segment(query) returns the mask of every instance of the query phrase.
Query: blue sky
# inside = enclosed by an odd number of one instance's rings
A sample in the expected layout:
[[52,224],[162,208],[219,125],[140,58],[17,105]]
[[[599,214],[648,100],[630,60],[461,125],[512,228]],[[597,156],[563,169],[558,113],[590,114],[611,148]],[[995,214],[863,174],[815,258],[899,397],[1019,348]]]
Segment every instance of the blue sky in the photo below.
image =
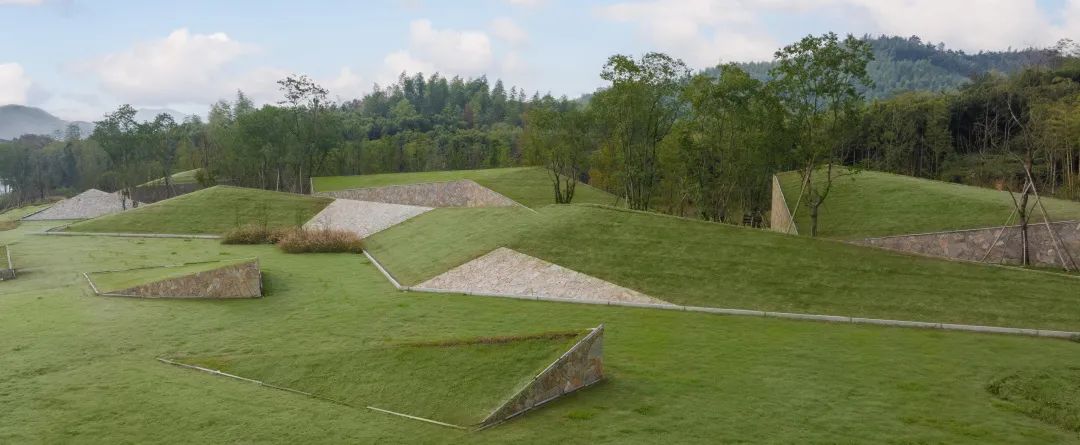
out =
[[0,0],[0,102],[40,106],[66,119],[95,119],[123,102],[146,108],[174,108],[182,111],[204,113],[208,104],[240,88],[262,103],[278,99],[274,81],[289,73],[307,73],[328,87],[335,96],[348,100],[370,90],[374,83],[389,83],[402,71],[438,72],[469,77],[484,74],[530,90],[575,96],[603,85],[598,74],[607,56],[616,53],[640,54],[650,50],[667,51],[699,69],[724,61],[765,60],[778,47],[807,34],[824,32],[914,35],[969,51],[1052,44],[1064,36],[1080,36],[1080,0],[612,0],[592,2],[561,0],[366,1],[214,1]]

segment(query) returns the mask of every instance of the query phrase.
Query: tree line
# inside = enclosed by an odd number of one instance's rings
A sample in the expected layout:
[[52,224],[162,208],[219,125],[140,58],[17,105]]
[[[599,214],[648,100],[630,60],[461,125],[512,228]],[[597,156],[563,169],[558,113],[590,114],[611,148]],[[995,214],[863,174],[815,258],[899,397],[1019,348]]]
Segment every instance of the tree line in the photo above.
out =
[[[738,224],[760,224],[769,208],[770,175],[780,171],[800,170],[805,182],[799,198],[808,205],[813,223],[836,177],[862,167],[997,188],[1018,189],[1028,165],[1044,194],[1077,199],[1080,193],[1080,61],[1071,41],[1045,51],[1038,62],[1014,74],[980,73],[952,92],[905,92],[881,99],[866,99],[873,84],[875,51],[868,39],[828,34],[808,36],[777,51],[765,77],[734,63],[695,74],[681,61],[663,53],[610,56],[599,75],[607,84],[593,94],[574,101],[505,87],[501,81],[415,74],[353,100],[338,103],[328,99],[326,90],[305,76],[291,76],[279,82],[282,98],[279,103],[257,106],[244,94],[213,104],[205,121],[197,116],[178,123],[165,114],[150,122],[135,122],[133,109],[125,105],[101,119],[87,139],[74,128],[60,140],[31,136],[0,144],[0,179],[13,190],[7,201],[26,201],[92,187],[129,193],[137,185],[182,169],[200,168],[197,178],[203,185],[224,183],[307,194],[311,176],[340,175],[538,165],[550,171],[553,203],[572,203],[575,187],[581,181],[621,196],[628,207]],[[910,59],[928,47],[892,42],[892,57]],[[959,63],[954,56],[935,63]]]

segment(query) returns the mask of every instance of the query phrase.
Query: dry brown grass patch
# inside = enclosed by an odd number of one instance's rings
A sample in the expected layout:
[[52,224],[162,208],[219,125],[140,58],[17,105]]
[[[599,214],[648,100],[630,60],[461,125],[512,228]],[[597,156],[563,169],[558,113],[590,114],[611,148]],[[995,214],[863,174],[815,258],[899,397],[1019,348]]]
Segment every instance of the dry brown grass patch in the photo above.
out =
[[317,229],[309,230],[300,229],[287,232],[277,242],[277,246],[286,253],[362,253],[363,247],[363,240],[355,233],[343,230],[325,229]]

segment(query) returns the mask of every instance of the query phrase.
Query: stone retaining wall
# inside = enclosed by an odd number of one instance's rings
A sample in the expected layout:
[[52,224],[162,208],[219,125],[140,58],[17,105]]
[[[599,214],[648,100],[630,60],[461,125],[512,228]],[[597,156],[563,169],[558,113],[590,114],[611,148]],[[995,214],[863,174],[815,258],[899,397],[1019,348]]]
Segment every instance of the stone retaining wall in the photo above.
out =
[[262,296],[261,273],[257,259],[218,268],[137,286],[119,291],[106,293],[106,295],[127,296],[151,298],[256,298]]
[[539,374],[529,383],[481,422],[481,427],[489,427],[510,419],[567,394],[596,383],[603,379],[603,337],[604,325],[599,325]]
[[[1004,227],[1000,227],[873,238],[862,240],[856,243],[894,250],[938,257],[972,261],[984,261],[992,263],[1022,264],[1022,252],[1021,231],[1019,226]],[[1064,244],[1067,250],[1060,252],[1058,245],[1052,239],[1045,223],[1032,224],[1028,226],[1029,256],[1032,265],[1059,268],[1064,267],[1060,257],[1064,256],[1067,265],[1075,269],[1080,259],[1080,221],[1067,221],[1050,224],[1058,240]]]
[[777,176],[773,174],[772,181],[771,206],[770,213],[770,230],[785,233],[798,234],[797,229],[792,220],[792,215],[789,208],[784,194]]
[[148,204],[194,192],[203,188],[199,183],[185,183],[183,184],[175,184],[171,185],[171,191],[164,184],[156,185],[144,185],[136,187],[133,191],[132,198],[138,202]]
[[426,207],[506,207],[519,205],[518,203],[471,180],[459,180],[455,181],[400,185],[322,192],[315,193],[314,196],[321,196],[362,201],[378,202]]
[[16,279],[16,273],[13,261],[12,262],[11,250],[9,246],[3,246],[3,255],[0,259],[0,281]]

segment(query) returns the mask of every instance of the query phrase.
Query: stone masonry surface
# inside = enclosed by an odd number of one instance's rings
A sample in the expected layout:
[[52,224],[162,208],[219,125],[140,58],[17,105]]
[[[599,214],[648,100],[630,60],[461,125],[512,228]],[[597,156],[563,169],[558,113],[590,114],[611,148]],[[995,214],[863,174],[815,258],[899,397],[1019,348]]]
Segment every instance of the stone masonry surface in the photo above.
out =
[[[56,220],[79,219],[89,219],[108,214],[124,211],[120,195],[116,193],[107,193],[93,188],[71,198],[60,201],[46,209],[23,218],[25,220]],[[126,199],[127,209],[132,208],[133,202]]]
[[505,248],[499,248],[487,254],[448,271],[416,286],[420,288],[515,296],[559,298],[591,301],[663,304],[667,303],[638,292]]
[[[1017,225],[1004,228],[999,227],[923,234],[904,235],[866,239],[858,243],[883,248],[932,256],[974,261],[982,261],[988,250],[991,250],[985,261],[992,263],[1021,264],[1022,252],[1021,231]],[[1059,253],[1074,269],[1080,259],[1080,221],[1050,223],[1058,240],[1066,246],[1065,252],[1061,252],[1058,244],[1053,241],[1045,223],[1032,224],[1028,226],[1029,244],[1029,257],[1033,265],[1051,267],[1063,267]],[[994,243],[1000,232],[1000,239]]]
[[797,228],[792,223],[792,216],[785,198],[784,194],[777,176],[773,174],[772,181],[772,185],[770,219],[770,230],[785,233],[798,234]]
[[459,180],[457,181],[427,183],[366,188],[315,193],[314,195],[355,200],[428,207],[505,207],[518,205],[518,203],[471,180]]
[[16,278],[16,273],[11,255],[10,247],[6,246],[0,246],[0,281],[9,280]]
[[553,363],[525,387],[504,404],[493,411],[480,425],[487,426],[499,423],[566,394],[593,384],[603,379],[603,325],[594,329],[562,356]]
[[336,199],[308,222],[303,227],[309,229],[330,229],[350,231],[363,238],[419,215],[432,209],[428,207],[424,207],[342,199]]
[[261,273],[257,259],[214,269],[195,273],[188,275],[137,286],[123,290],[109,293],[118,295],[155,298],[254,298],[262,296],[261,285]]

